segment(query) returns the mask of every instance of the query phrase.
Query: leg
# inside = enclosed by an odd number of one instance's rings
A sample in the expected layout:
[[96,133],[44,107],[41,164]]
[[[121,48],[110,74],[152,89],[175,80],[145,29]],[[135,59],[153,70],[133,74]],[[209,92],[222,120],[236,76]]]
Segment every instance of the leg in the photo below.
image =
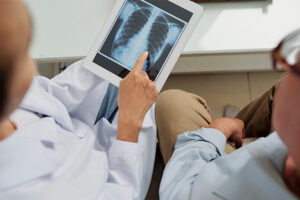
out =
[[240,112],[236,117],[244,121],[245,125],[245,132],[246,138],[253,137],[264,137],[268,135],[273,131],[273,129],[271,125],[272,107],[273,109],[275,91],[277,86],[274,86],[266,92],[260,97],[253,101],[244,108]]
[[264,137],[268,135],[270,135],[268,134],[274,131],[274,130],[272,126],[272,112],[274,105],[274,97],[277,89],[281,81],[285,78],[288,73],[288,72],[282,75],[278,82],[274,85],[260,97],[253,101],[249,104],[242,110],[240,112],[236,117],[244,121],[245,125],[245,132],[246,138],[255,137]]
[[159,187],[165,165],[172,155],[173,151],[176,141],[178,135],[186,131],[196,130],[204,126],[207,126],[212,120],[208,107],[204,99],[196,95],[179,90],[171,90],[161,93],[156,104],[156,120],[158,131],[159,144],[160,148],[157,148],[154,170],[148,194],[146,200],[159,199],[159,193],[158,195]]
[[[205,100],[197,95],[193,94],[180,90],[171,90],[163,92],[159,97],[156,106],[156,118],[158,131],[159,145],[164,163],[167,163],[171,156],[173,152],[176,141],[178,135],[183,133],[187,131],[193,131],[209,125],[212,121],[212,117],[208,106]],[[234,149],[227,145],[226,152],[230,152]]]
[[[173,152],[177,137],[177,135],[181,134],[187,131],[191,131],[200,129],[202,127],[206,127],[211,123],[212,119],[208,106],[204,99],[196,95],[180,90],[169,90],[160,94],[156,106],[156,120],[158,132],[159,144],[159,148],[157,148],[154,170],[149,191],[146,200],[159,199],[158,195],[159,187],[165,165],[170,158]],[[231,145],[227,144],[225,150],[227,153],[231,152],[235,150]]]

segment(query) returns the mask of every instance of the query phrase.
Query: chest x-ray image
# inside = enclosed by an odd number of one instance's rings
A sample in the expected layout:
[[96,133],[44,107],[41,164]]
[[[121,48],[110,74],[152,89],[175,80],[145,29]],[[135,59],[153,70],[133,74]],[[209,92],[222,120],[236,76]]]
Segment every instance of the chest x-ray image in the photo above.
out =
[[150,78],[154,81],[166,62],[169,56],[180,37],[184,29],[186,22],[147,2],[147,0],[127,0],[124,4],[122,9],[120,12],[118,17],[113,25],[104,42],[100,48],[98,53],[129,70],[131,70],[139,56],[145,51],[149,51],[149,56],[144,66],[143,70],[147,72]]

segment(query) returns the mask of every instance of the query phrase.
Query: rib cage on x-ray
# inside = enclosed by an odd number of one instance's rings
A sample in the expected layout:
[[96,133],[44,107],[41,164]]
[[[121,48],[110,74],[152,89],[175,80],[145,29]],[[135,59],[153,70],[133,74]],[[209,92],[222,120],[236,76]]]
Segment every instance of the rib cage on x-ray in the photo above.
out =
[[156,8],[146,6],[142,7],[133,2],[128,1],[128,2],[123,9],[123,11],[119,17],[122,19],[122,23],[119,29],[116,34],[113,46],[112,47],[112,57],[118,61],[126,67],[130,69],[134,66],[135,62],[142,52],[147,51],[149,52],[149,56],[147,61],[143,69],[144,71],[148,71],[155,63],[160,57],[163,51],[167,45],[173,45],[181,31],[181,27],[176,24],[169,21],[165,13]]

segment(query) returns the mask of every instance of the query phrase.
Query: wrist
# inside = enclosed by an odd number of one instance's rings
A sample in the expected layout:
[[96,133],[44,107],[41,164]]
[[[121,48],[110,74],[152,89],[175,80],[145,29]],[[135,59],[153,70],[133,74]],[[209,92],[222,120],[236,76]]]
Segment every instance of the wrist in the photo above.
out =
[[138,136],[126,135],[122,135],[118,134],[116,139],[120,141],[135,143],[138,143]]
[[124,141],[137,143],[138,141],[139,134],[142,126],[142,122],[139,120],[130,117],[130,116],[123,114],[125,113],[120,112],[119,115],[118,119],[117,138],[119,140]]
[[228,134],[227,130],[225,130],[227,129],[222,126],[209,126],[209,128],[212,128],[217,130],[222,133],[225,137],[227,140],[230,136],[230,134]]

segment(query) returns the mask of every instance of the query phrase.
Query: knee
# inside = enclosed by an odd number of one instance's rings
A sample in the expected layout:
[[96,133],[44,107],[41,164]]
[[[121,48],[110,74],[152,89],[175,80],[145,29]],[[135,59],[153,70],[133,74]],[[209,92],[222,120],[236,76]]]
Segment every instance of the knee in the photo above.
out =
[[176,113],[184,111],[189,108],[192,107],[196,106],[196,107],[200,106],[205,108],[205,109],[209,110],[209,109],[205,100],[201,97],[197,95],[187,92],[183,90],[176,89],[172,89],[163,92],[159,95],[158,100],[156,105],[156,109],[157,113],[166,112],[172,111],[173,113],[176,112]]
[[184,99],[188,98],[188,94],[185,91],[177,89],[170,89],[172,90],[167,90],[161,93],[158,98],[156,105],[156,110],[159,111],[174,109],[176,110],[176,108],[181,108],[183,103],[183,99]]

